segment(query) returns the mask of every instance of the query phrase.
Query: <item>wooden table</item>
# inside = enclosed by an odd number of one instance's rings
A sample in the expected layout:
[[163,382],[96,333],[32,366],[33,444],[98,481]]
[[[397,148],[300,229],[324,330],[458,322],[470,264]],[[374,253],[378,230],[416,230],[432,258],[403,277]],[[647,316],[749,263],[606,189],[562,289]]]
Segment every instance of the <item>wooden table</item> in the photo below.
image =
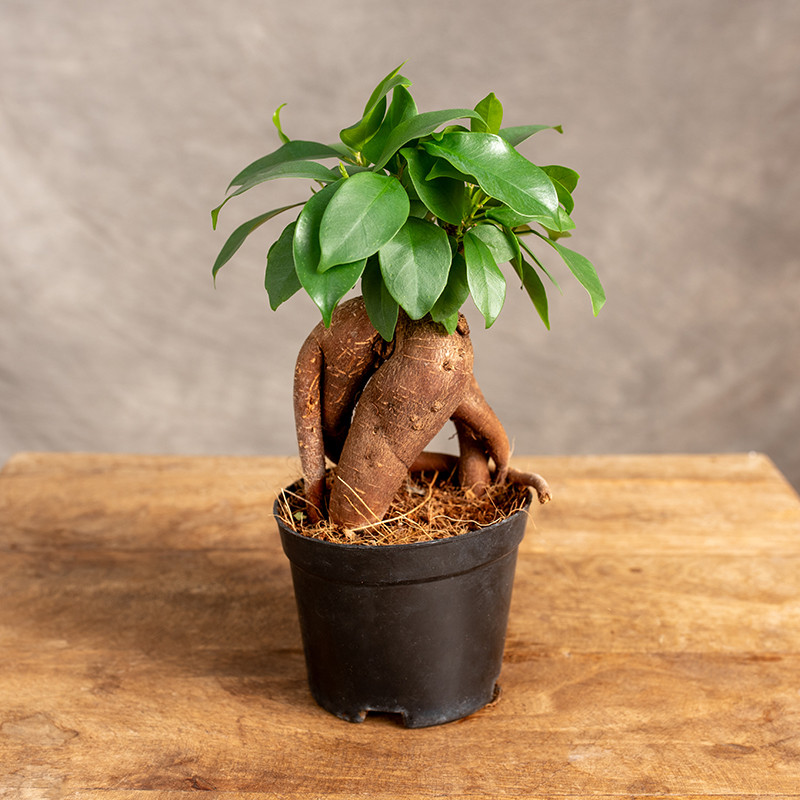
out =
[[800,501],[769,460],[762,455],[516,458],[519,467],[541,471],[551,481],[556,501],[536,513],[521,547],[499,702],[462,721],[423,730],[405,730],[390,716],[370,716],[360,726],[340,721],[316,707],[307,690],[289,573],[270,514],[274,492],[299,474],[295,459],[20,454],[0,472],[0,798],[177,799],[202,789],[217,797],[464,798],[599,796],[797,796],[800,792]]

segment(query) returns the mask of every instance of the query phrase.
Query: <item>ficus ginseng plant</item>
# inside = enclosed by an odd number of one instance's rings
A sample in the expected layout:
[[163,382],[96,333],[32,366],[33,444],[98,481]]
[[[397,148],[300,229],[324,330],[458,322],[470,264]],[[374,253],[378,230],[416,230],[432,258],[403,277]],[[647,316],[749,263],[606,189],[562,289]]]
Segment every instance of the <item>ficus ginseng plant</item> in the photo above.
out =
[[[335,526],[354,528],[380,520],[410,469],[451,466],[456,457],[424,452],[425,447],[449,418],[454,421],[459,440],[458,475],[462,485],[480,493],[490,481],[516,480],[534,485],[543,503],[550,495],[542,478],[510,470],[508,438],[472,376],[472,348],[461,308],[470,295],[489,328],[505,303],[506,277],[499,264],[509,263],[546,327],[550,326],[544,277],[556,284],[531,247],[532,242],[554,249],[588,293],[596,315],[606,299],[592,262],[559,242],[575,227],[570,215],[579,174],[563,165],[536,166],[515,148],[535,133],[560,126],[532,125],[502,127],[503,107],[492,92],[474,107],[419,112],[400,66],[378,83],[357,122],[339,132],[340,142],[329,144],[289,138],[282,129],[279,106],[273,118],[282,146],[243,169],[232,180],[225,200],[211,212],[215,228],[220,210],[233,198],[266,181],[290,177],[313,181],[318,187],[305,201],[270,210],[238,226],[226,241],[213,266],[214,278],[251,233],[278,214],[300,209],[268,251],[265,285],[273,311],[302,288],[320,309],[322,320],[302,346],[295,371],[295,416],[309,515],[313,521],[327,515]],[[330,497],[325,497],[325,455],[336,463]],[[340,302],[360,282],[361,296]]]

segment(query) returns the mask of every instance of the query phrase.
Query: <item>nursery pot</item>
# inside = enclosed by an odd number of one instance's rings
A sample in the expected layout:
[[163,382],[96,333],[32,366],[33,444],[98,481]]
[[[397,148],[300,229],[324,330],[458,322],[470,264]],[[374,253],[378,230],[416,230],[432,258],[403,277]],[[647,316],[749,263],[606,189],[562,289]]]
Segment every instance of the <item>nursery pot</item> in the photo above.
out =
[[518,546],[524,534],[530,497],[523,510],[482,529],[441,540],[399,545],[364,545],[331,543],[296,534],[279,519],[277,501],[274,508],[284,551],[290,562],[311,694],[320,706],[344,720],[361,723],[369,711],[398,713],[406,727],[424,727],[461,719],[492,701],[501,667]]

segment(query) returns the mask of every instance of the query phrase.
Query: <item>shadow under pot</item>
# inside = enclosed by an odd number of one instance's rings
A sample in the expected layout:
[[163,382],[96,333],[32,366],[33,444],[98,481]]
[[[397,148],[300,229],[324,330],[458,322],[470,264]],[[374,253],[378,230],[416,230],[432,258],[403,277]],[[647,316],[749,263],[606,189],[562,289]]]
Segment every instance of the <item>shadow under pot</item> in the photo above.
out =
[[311,693],[320,706],[346,721],[362,722],[369,711],[399,714],[406,728],[426,727],[460,719],[482,708],[495,697],[502,660],[518,547],[525,532],[530,496],[525,507],[507,518],[481,529],[441,540],[399,545],[366,545],[333,543],[306,537],[291,530],[279,519],[277,501],[274,510],[285,554],[290,563]]

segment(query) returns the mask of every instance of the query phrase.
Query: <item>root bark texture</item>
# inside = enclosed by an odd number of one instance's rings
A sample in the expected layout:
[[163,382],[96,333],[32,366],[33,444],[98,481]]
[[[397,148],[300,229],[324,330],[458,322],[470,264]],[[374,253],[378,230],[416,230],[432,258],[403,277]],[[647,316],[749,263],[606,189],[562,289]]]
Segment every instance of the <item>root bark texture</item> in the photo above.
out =
[[[461,317],[456,332],[450,335],[429,318],[413,321],[401,312],[394,340],[386,344],[372,327],[360,297],[338,306],[328,329],[320,324],[311,333],[300,350],[295,371],[294,408],[299,450],[304,477],[307,512],[312,523],[326,516],[326,457],[336,464],[328,499],[327,516],[334,527],[351,529],[380,522],[410,471],[432,470],[457,471],[460,486],[479,498],[490,484],[516,483],[534,487],[542,503],[551,498],[548,486],[539,475],[521,473],[508,467],[510,447],[504,429],[485,399],[473,375],[473,353],[466,319]],[[450,418],[455,423],[460,453],[459,457],[423,451]]]

